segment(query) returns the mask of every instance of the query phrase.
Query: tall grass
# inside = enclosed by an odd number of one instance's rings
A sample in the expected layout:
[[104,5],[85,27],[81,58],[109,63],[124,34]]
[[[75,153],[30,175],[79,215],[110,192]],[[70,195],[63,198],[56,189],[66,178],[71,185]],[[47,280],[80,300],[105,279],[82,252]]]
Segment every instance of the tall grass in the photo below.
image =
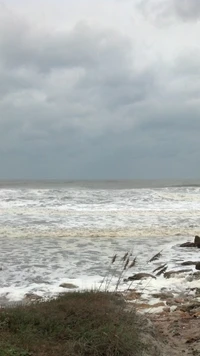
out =
[[[133,256],[132,252],[127,252],[121,257],[116,254],[112,257],[108,267],[108,271],[104,277],[97,291],[80,292],[70,292],[46,302],[37,302],[35,304],[0,310],[0,356],[142,356],[145,347],[141,340],[141,323],[138,324],[138,316],[134,310],[127,312],[126,304],[126,300],[119,295],[118,291],[125,277],[137,264],[137,257]],[[114,277],[114,276],[118,275],[113,294],[108,292]],[[161,265],[152,272],[163,273],[167,265]],[[160,253],[153,256],[148,262],[155,261],[160,257]],[[131,280],[127,288],[129,290],[133,282]]]
[[138,329],[138,318],[134,311],[129,313],[125,311],[125,305],[122,299],[112,293],[98,292],[92,292],[76,293],[71,292],[59,297],[58,299],[27,306],[4,310],[0,311],[0,356],[29,356],[33,355],[42,356],[142,356],[143,345],[140,339],[140,333]]
[[[120,258],[120,256],[116,254],[112,257],[107,270],[100,284],[98,289],[99,291],[104,290],[102,291],[108,292],[110,289],[113,279],[116,275],[118,276],[117,280],[115,283],[114,291],[117,292],[122,284],[124,285],[124,281],[127,274],[133,269],[137,266],[138,256],[133,257],[133,252],[131,251],[132,252],[127,252],[122,256]],[[152,271],[152,275],[155,279],[157,275],[158,276],[159,276],[165,272],[167,268],[167,264],[162,264]],[[162,256],[161,252],[157,253],[150,258],[146,263],[150,263],[156,261]],[[134,280],[130,280],[128,287],[125,289],[129,290],[135,281]],[[126,279],[126,283],[128,280],[130,279]],[[149,278],[150,282],[151,278]],[[136,282],[136,286],[137,288],[137,284]],[[157,272],[156,274],[154,273]]]

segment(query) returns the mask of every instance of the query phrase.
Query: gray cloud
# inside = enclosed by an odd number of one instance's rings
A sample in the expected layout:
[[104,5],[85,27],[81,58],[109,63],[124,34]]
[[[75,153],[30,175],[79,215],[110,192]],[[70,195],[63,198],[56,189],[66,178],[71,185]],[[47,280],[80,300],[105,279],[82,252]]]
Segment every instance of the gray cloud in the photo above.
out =
[[192,171],[192,176],[199,176],[199,136],[200,124],[199,120],[198,85],[194,78],[198,68],[198,60],[194,60],[195,56],[188,53],[179,54],[172,64],[157,59],[152,63],[139,69],[137,61],[139,57],[138,49],[128,38],[114,31],[90,27],[82,23],[75,26],[72,30],[59,32],[52,31],[44,32],[4,9],[1,13],[0,34],[0,156],[1,178],[18,178],[118,178],[175,176],[188,176],[188,171]]
[[154,21],[158,21],[160,23],[167,23],[171,20],[178,19],[185,22],[192,21],[196,21],[200,19],[200,4],[199,0],[163,0],[159,1],[155,0],[139,0],[137,4],[139,10],[143,12],[145,16],[149,18]]
[[189,20],[195,20],[200,18],[200,2],[197,0],[174,0],[174,6],[176,14],[182,19],[186,21]]

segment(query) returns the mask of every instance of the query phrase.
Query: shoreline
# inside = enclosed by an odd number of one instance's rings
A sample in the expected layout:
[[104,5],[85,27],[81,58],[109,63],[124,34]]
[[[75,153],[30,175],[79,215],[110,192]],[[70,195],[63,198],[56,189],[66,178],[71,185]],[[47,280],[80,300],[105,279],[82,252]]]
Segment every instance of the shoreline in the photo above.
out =
[[[174,306],[176,303],[176,309],[164,308],[164,310],[157,312],[150,312],[144,307],[137,303],[138,299],[130,301],[127,294],[126,297],[119,292],[115,293],[107,292],[108,299],[112,299],[114,296],[116,310],[125,304],[125,312],[129,315],[137,315],[138,317],[136,324],[142,340],[148,348],[142,355],[147,356],[170,356],[168,355],[178,356],[182,355],[189,356],[198,356],[200,348],[200,334],[199,334],[200,318],[200,289],[195,297],[196,298],[174,299],[173,304]],[[0,310],[0,317],[5,311],[6,315],[13,312],[16,310],[29,313],[29,310],[37,311],[37,309],[45,311],[51,303],[56,306],[62,296],[49,301],[37,300],[30,300],[26,304],[16,305],[15,306],[20,308],[6,307]],[[80,300],[81,296],[90,295],[104,295],[104,292],[75,292],[62,294],[65,299],[69,297],[74,300],[76,306],[76,299]],[[166,303],[169,298],[167,298],[161,302]],[[135,293],[134,291],[129,291],[129,295]],[[199,301],[197,302],[198,297]]]
[[[34,264],[34,258],[30,277],[29,264],[25,264],[25,279],[22,278],[21,285],[9,284],[2,286],[0,301],[0,305],[5,306],[11,304],[23,303],[24,299],[43,299],[45,300],[74,289],[80,291],[95,289],[99,290],[124,292],[131,289],[134,292],[140,293],[141,303],[152,305],[147,309],[156,307],[156,304],[163,302],[163,294],[168,295],[171,299],[178,298],[193,298],[195,294],[195,289],[200,287],[200,268],[199,249],[194,242],[185,242],[183,237],[179,238],[175,245],[168,241],[161,251],[152,257],[150,254],[150,248],[156,251],[156,247],[152,244],[151,240],[146,239],[142,239],[136,248],[119,250],[120,246],[115,246],[115,250],[119,249],[114,258],[107,253],[112,253],[112,244],[110,244],[110,250],[100,256],[100,252],[95,245],[88,245],[91,252],[85,247],[81,263],[78,259],[74,261],[73,244],[69,252],[69,246],[67,246],[68,251],[63,252],[61,261],[63,265],[54,265],[59,269],[55,271],[56,278],[51,275],[54,271],[50,264],[55,263],[54,254],[49,253],[49,259],[45,259],[46,264],[48,260],[48,274],[44,277],[44,265],[41,253],[41,263]],[[89,274],[83,273],[83,268],[80,270],[79,266],[84,267],[84,258],[88,259],[90,267]],[[11,277],[12,268],[7,271],[6,265],[1,268],[2,281],[5,281],[9,271]],[[55,249],[59,258],[62,245],[61,243],[59,247]],[[167,306],[163,304],[158,306],[159,308]],[[29,250],[32,245],[26,245]],[[30,279],[29,285],[25,280]],[[133,292],[133,299],[140,299],[135,297]],[[49,248],[46,244],[43,248]],[[12,267],[16,269],[16,267],[13,263]],[[91,262],[88,256],[92,257]],[[97,262],[94,256],[98,257]],[[16,270],[20,270],[20,266]],[[19,278],[17,274],[15,278]],[[60,268],[60,275],[58,272]]]

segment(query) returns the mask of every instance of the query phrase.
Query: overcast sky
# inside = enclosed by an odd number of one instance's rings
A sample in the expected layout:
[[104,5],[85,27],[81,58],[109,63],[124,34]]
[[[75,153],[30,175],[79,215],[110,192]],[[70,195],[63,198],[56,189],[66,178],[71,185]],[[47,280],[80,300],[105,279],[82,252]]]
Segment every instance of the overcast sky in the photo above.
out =
[[52,178],[70,179],[171,178],[200,178],[200,0],[28,0],[8,0],[0,2],[0,179],[27,178],[31,179]]

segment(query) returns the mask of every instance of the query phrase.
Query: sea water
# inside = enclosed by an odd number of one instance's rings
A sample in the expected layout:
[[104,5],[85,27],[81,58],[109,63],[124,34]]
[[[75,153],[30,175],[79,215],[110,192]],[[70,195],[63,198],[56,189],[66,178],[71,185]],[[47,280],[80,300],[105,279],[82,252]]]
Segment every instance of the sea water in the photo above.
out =
[[[108,288],[112,290],[116,288],[116,284],[120,277],[119,289],[124,290],[130,285],[122,281],[137,272],[151,273],[154,269],[163,263],[167,263],[168,270],[186,268],[181,266],[182,261],[193,260],[200,260],[198,249],[185,249],[179,247],[180,243],[193,240],[195,234],[200,234],[200,182],[188,181],[68,181],[39,181],[35,182],[19,181],[0,181],[0,304],[9,301],[21,301],[26,293],[35,293],[46,298],[58,295],[66,289],[59,286],[63,283],[72,283],[77,286],[78,290],[96,288]],[[166,279],[162,276],[132,283],[132,287],[143,290],[148,294],[159,291],[164,288],[178,292],[195,287],[200,281],[191,281],[190,270],[194,270],[194,266],[187,266],[188,272],[174,278]],[[127,252],[131,253],[130,262],[136,257],[136,264],[133,268],[125,270],[121,276],[123,265],[122,257]],[[148,263],[152,256],[161,251],[160,259]],[[117,254],[116,262],[111,266],[112,257]]]

